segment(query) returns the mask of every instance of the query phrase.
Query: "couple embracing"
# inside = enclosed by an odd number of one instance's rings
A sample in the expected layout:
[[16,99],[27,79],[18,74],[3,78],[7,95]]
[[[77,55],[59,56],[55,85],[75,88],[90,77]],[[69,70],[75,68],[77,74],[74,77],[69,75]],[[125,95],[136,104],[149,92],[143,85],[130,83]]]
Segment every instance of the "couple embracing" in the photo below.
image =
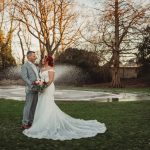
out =
[[[59,107],[56,104],[54,100],[55,87],[54,84],[54,78],[55,74],[53,58],[50,56],[45,56],[42,60],[42,66],[43,67],[39,68],[34,64],[36,59],[36,54],[32,51],[28,51],[27,53],[27,57],[28,61],[22,66],[21,75],[26,84],[26,99],[23,112],[22,128],[24,129],[23,134],[29,137],[41,139],[66,140],[77,139],[89,137],[93,137],[99,133],[103,133],[106,131],[106,127],[104,123],[101,123],[96,120],[89,120],[77,119],[72,117],[61,111]],[[34,82],[38,82],[41,86],[45,81],[47,83],[47,87],[42,91],[44,92],[39,92],[35,90],[33,90],[33,84]]]

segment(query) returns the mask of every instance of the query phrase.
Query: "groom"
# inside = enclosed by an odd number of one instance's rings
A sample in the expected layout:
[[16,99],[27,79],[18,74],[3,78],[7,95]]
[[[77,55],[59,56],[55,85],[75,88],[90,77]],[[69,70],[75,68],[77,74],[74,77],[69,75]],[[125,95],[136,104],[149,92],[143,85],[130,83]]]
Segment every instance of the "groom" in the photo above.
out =
[[37,59],[35,52],[31,51],[28,51],[27,53],[27,57],[28,61],[22,66],[21,72],[21,76],[24,81],[25,81],[26,85],[26,98],[23,112],[23,116],[22,125],[21,127],[24,129],[29,129],[32,124],[36,107],[38,98],[38,92],[32,90],[33,85],[31,84],[35,81],[40,80],[39,72],[39,68],[34,64],[36,59]]

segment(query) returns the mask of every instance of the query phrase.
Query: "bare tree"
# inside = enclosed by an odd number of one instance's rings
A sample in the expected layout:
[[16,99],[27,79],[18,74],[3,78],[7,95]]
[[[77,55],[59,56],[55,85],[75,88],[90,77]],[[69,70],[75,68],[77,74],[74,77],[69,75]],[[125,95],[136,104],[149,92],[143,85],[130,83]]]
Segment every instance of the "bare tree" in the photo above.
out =
[[[39,1],[33,0],[22,0],[24,1],[17,0],[14,4],[15,8],[16,6],[17,12],[15,18],[18,21],[24,24],[28,30],[29,33],[39,41],[39,44],[41,52],[41,58],[46,49],[46,53],[53,55],[57,50],[58,52],[60,45],[62,50],[68,45],[74,42],[74,41],[79,35],[78,33],[80,29],[80,26],[76,27],[75,26],[77,15],[73,9],[74,5],[71,1],[63,0],[37,0]],[[75,28],[72,27],[74,26]]]
[[[140,36],[142,35],[140,30],[146,22],[145,18],[147,14],[145,13],[147,12],[149,7],[141,8],[143,7],[138,7],[134,6],[134,4],[128,1],[122,0],[113,0],[115,1],[109,3],[109,7],[111,8],[107,13],[105,17],[106,19],[105,23],[108,25],[112,24],[114,28],[111,32],[107,32],[106,29],[109,29],[105,26],[102,38],[105,44],[111,49],[112,53],[112,68],[113,66],[112,73],[112,87],[122,87],[119,70],[120,62],[120,57],[124,55],[132,54],[136,53],[135,49],[137,44],[140,40]],[[106,21],[109,19],[111,21]],[[109,40],[105,40],[109,38]]]
[[80,42],[80,45],[77,47],[80,47],[89,51],[93,51],[96,52],[99,58],[99,63],[102,67],[104,65],[109,67],[109,65],[112,54],[111,50],[104,43],[102,37],[103,25],[102,18],[103,20],[103,15],[101,11],[98,10],[100,9],[94,8],[94,9],[86,7],[83,13],[82,19],[84,19],[85,20],[84,29],[80,32],[82,39]]
[[0,0],[0,28],[1,30],[4,24],[5,18],[6,9],[7,10],[11,4],[11,0]]
[[148,15],[149,5],[143,6],[144,7],[137,5],[130,0],[108,0],[105,5],[105,6],[104,10],[101,10],[100,13],[99,22],[94,26],[97,26],[97,32],[93,34],[94,40],[90,39],[90,42],[95,44],[102,45],[100,49],[100,50],[105,51],[105,48],[108,53],[110,61],[109,63],[112,68],[112,81],[111,83],[112,87],[122,87],[122,82],[121,84],[119,69],[121,61],[121,58],[125,57],[129,57],[137,54],[137,45],[140,41],[142,36],[142,30],[149,22],[150,21]]
[[29,34],[27,33],[26,28],[25,29],[23,25],[21,26],[19,22],[18,32],[17,30],[17,35],[19,39],[20,47],[21,45],[22,55],[22,64],[24,64],[25,60],[25,52],[30,50],[31,44],[31,39]]

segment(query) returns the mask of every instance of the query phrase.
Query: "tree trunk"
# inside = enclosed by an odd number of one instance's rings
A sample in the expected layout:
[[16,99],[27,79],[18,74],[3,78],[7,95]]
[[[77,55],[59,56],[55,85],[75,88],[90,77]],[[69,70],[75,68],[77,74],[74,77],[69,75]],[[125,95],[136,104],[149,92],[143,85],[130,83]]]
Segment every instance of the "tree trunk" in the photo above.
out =
[[119,0],[115,0],[115,48],[113,52],[113,61],[112,76],[112,81],[111,86],[117,88],[122,87],[120,79],[119,64],[120,60],[119,62],[120,55],[119,48],[120,50],[119,41]]
[[24,64],[25,60],[25,50],[24,49],[22,40],[20,34],[21,28],[19,28],[19,30],[17,34],[18,34],[19,39],[21,47],[22,53],[22,64]]
[[52,56],[53,54],[53,52],[50,44],[48,43],[50,42],[46,42],[46,48],[47,54]]
[[114,55],[114,61],[112,71],[112,79],[111,86],[115,88],[119,88],[122,87],[122,86],[120,78],[119,65],[119,53],[116,52]]
[[40,51],[41,55],[40,53],[40,66],[42,64],[42,60],[46,54],[45,53],[45,48],[42,43],[41,44],[39,40]]

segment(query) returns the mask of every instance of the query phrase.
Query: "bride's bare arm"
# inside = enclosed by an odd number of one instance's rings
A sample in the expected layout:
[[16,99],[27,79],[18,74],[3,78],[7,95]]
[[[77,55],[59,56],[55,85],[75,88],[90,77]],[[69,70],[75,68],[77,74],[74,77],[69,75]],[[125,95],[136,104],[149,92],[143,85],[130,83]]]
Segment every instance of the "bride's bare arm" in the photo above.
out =
[[54,71],[52,70],[53,71],[48,71],[49,78],[48,85],[50,85],[54,80]]

